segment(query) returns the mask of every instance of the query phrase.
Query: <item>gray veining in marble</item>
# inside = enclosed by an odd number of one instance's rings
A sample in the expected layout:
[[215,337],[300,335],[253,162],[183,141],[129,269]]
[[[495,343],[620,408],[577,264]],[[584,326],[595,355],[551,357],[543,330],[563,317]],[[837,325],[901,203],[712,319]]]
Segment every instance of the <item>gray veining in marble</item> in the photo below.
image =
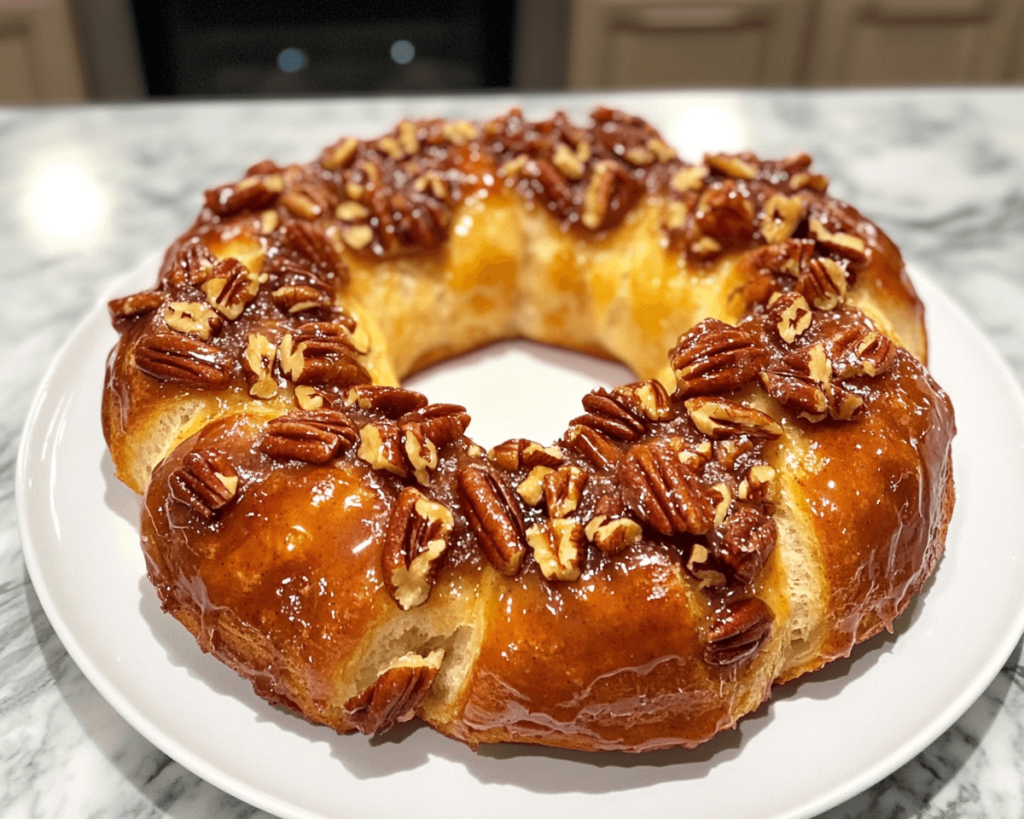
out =
[[[64,338],[109,283],[189,225],[204,188],[235,177],[257,159],[304,160],[345,132],[367,137],[410,115],[488,116],[520,101],[534,114],[561,107],[581,116],[598,100],[640,110],[665,129],[667,138],[692,158],[700,149],[751,149],[768,156],[807,150],[833,181],[832,190],[884,226],[910,262],[929,272],[985,332],[1024,383],[1024,89],[973,90],[687,93],[590,97],[560,95],[330,101],[183,103],[91,107],[0,109],[0,285],[3,295],[0,326],[0,701],[0,816],[33,819],[57,817],[254,817],[267,815],[202,782],[136,733],[85,679],[54,634],[29,580],[22,557],[14,497],[16,451],[33,392]],[[1024,671],[1020,643],[983,696],[933,744],[882,782],[825,814],[830,819],[853,817],[1024,817]]]

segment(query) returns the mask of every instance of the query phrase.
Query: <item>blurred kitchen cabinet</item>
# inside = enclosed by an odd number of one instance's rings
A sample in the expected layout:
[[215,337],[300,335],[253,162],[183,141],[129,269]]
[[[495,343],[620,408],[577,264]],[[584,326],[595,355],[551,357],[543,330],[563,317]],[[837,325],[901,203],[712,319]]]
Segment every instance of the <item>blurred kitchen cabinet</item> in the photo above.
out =
[[616,87],[694,85],[778,85],[798,83],[812,0],[678,0],[671,2],[644,0],[576,0],[573,6],[569,63],[569,84],[573,87]]
[[866,85],[1024,82],[1024,0],[660,0],[573,0],[568,62],[570,87],[640,87],[740,85]]
[[1010,80],[1023,4],[1020,0],[821,0],[811,44],[808,79],[814,85],[855,85],[984,82],[1000,82]]
[[0,4],[0,103],[14,103],[85,99],[86,94],[71,14],[66,4],[57,0],[13,0]]

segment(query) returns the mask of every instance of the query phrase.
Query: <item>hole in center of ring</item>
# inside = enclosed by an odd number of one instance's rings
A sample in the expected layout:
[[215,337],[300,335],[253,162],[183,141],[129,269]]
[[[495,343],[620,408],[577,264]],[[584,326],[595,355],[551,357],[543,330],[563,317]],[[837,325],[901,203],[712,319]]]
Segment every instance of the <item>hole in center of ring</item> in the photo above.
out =
[[629,368],[620,363],[521,339],[498,342],[428,368],[406,379],[402,386],[424,393],[432,403],[453,403],[465,406],[472,420],[466,431],[468,437],[486,450],[510,438],[529,438],[547,447],[563,435],[571,419],[585,413],[581,401],[586,393],[599,387],[608,389],[638,380]]

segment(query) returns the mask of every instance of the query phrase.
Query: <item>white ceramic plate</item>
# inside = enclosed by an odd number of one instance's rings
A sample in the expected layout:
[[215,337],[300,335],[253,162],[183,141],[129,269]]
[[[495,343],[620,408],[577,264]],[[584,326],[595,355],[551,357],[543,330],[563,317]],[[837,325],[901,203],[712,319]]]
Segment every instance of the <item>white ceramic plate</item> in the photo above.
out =
[[[461,812],[518,819],[530,815],[619,819],[639,812],[687,816],[774,819],[811,816],[862,791],[917,754],[958,718],[986,689],[1024,629],[1024,554],[1018,545],[1024,517],[1024,399],[1013,378],[987,341],[928,279],[917,276],[931,325],[933,371],[955,400],[959,430],[954,455],[958,500],[944,560],[922,596],[897,623],[898,638],[883,634],[818,674],[777,691],[774,700],[733,730],[695,751],[589,755],[516,746],[471,750],[421,727],[401,727],[383,740],[338,736],[261,702],[245,681],[199,650],[187,631],[160,611],[155,593],[145,579],[137,532],[138,499],[114,479],[100,430],[99,411],[105,359],[115,339],[102,304],[90,313],[53,363],[33,404],[19,453],[17,491],[26,562],[42,605],[71,656],[104,697],[149,740],[196,774],[248,802],[284,817],[423,817]],[[475,419],[469,432],[488,446],[515,433],[550,441],[577,410],[580,396],[596,383],[617,381],[625,371],[548,350],[511,344],[477,354],[451,385],[440,370],[417,384],[435,399],[465,401]],[[500,392],[500,384],[542,378],[547,410],[534,418]],[[150,286],[157,263],[150,259],[110,295]],[[469,394],[450,394],[461,384],[475,385]],[[501,374],[487,386],[480,378]]]

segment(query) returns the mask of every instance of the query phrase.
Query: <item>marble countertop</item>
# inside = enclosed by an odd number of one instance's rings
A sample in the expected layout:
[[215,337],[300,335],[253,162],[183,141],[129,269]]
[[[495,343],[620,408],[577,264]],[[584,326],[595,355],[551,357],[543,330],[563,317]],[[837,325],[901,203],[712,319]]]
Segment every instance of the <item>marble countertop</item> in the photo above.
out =
[[[98,694],[69,657],[48,621],[26,571],[15,507],[15,457],[33,393],[64,339],[109,284],[190,224],[205,188],[237,177],[255,160],[305,161],[342,134],[372,136],[408,116],[484,117],[517,103],[536,115],[561,107],[581,117],[596,103],[614,104],[644,114],[690,159],[707,150],[753,149],[765,157],[807,150],[832,181],[832,191],[884,226],[912,264],[927,271],[989,337],[1024,384],[1024,88],[960,90],[808,91],[446,97],[440,98],[158,104],[44,108],[0,108],[0,279],[4,294],[0,339],[0,628],[0,811],[4,817],[250,817],[267,815],[204,782],[144,739]],[[922,753],[865,792],[824,814],[828,817],[1018,817],[1024,815],[1024,669],[1019,642],[993,683],[956,723]]]

